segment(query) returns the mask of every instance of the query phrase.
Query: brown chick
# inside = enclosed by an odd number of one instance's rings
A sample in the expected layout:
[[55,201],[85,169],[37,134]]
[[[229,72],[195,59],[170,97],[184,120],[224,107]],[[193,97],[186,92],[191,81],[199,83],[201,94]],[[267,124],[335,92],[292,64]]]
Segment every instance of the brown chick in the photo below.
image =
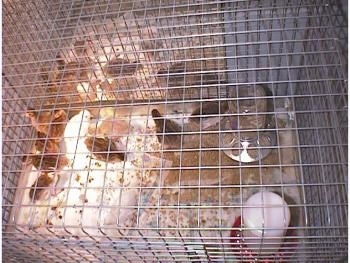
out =
[[152,109],[152,117],[156,125],[156,129],[158,141],[162,144],[165,149],[199,149],[199,147],[204,148],[213,148],[218,147],[219,143],[218,137],[218,133],[209,132],[205,131],[201,131],[201,127],[195,122],[184,124],[183,128],[178,124],[174,121],[163,117],[157,109]]
[[86,60],[84,61],[92,60],[94,59],[96,51],[95,50],[93,41],[89,38],[85,38],[85,39],[76,40],[74,43],[74,49],[73,49],[75,54],[74,55],[76,58]]
[[91,137],[91,136],[86,138],[84,142],[85,142],[86,145],[88,150],[92,153],[94,157],[98,160],[106,162],[114,162],[123,161],[125,156],[125,154],[119,150],[117,148],[115,144],[109,139],[105,137],[106,138]]
[[128,75],[132,75],[143,66],[140,63],[136,62],[131,62],[127,60],[119,58],[115,58],[108,62],[106,66],[103,68],[104,74],[108,77],[114,78],[115,77]]
[[192,113],[191,115],[200,117],[202,115],[215,115],[217,114],[226,112],[228,110],[228,106],[227,102],[224,102],[214,101],[212,102],[203,102],[201,107],[196,108]]
[[64,59],[59,55],[55,58],[57,59],[58,69],[56,74],[54,78],[50,81],[49,86],[49,91],[59,96],[56,98],[58,103],[77,102],[83,101],[78,90],[77,92],[77,87],[80,83],[85,82],[89,82],[89,76],[91,72],[90,66],[86,60],[78,61],[74,61],[66,63]]
[[87,40],[76,40],[74,43],[74,50],[75,54],[79,57],[84,58],[87,56],[88,42]]
[[156,126],[157,137],[159,142],[162,143],[170,148],[176,148],[180,147],[181,143],[181,133],[182,129],[181,128],[178,124],[171,120],[164,118],[157,109],[153,109],[151,113]]
[[35,150],[40,152],[43,153],[59,153],[60,149],[59,143],[56,140],[48,138],[47,135],[41,132],[37,132],[37,138],[35,142]]
[[44,199],[47,194],[48,187],[51,186],[54,180],[54,174],[45,172],[42,172],[35,182],[33,183],[29,192],[29,195],[31,199],[34,199],[34,201],[40,200]]
[[225,101],[221,102],[217,101],[218,102],[213,101],[215,102],[204,102],[197,108],[192,112],[190,120],[191,121],[199,123],[201,118],[215,117],[228,111],[228,103]]
[[41,154],[29,155],[27,158],[27,162],[31,164],[38,170],[47,172],[55,170],[59,170],[70,163],[68,160],[65,156],[61,156],[58,154],[39,153]]
[[62,58],[60,54],[56,56],[57,65],[58,63],[59,75],[55,79],[59,80],[63,79],[71,75],[73,75],[75,79],[78,79],[82,81],[87,81],[88,79],[89,74],[89,70],[87,66],[87,61],[83,60],[67,62]]
[[61,140],[62,135],[63,135],[67,120],[67,115],[64,110],[42,111],[36,111],[30,108],[26,115],[30,119],[33,126],[38,132],[48,135],[49,138],[58,142]]

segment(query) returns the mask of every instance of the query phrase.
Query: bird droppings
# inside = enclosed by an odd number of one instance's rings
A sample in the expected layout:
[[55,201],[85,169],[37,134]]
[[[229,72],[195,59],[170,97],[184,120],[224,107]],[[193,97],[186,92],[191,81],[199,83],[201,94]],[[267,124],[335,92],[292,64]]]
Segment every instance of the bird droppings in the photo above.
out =
[[76,174],[75,179],[78,183],[80,179],[80,175],[78,174]]
[[[55,196],[51,196],[48,200],[40,200],[34,203],[25,196],[22,209],[18,210],[17,224],[25,225],[27,222],[36,227],[39,232],[48,220],[52,223],[52,230],[57,235],[65,235],[68,230],[72,235],[86,236],[86,232],[90,235],[108,235],[109,231],[115,235],[120,233],[110,228],[104,229],[104,227],[115,223],[114,219],[118,218],[118,225],[131,227],[135,224],[138,200],[147,198],[151,193],[153,189],[146,189],[140,198],[139,186],[149,187],[153,186],[159,178],[160,166],[162,162],[157,151],[160,147],[156,137],[153,132],[145,136],[146,123],[149,123],[149,117],[134,116],[138,127],[134,129],[132,120],[128,135],[118,138],[117,145],[122,146],[126,156],[121,162],[109,163],[98,160],[91,161],[91,155],[86,153],[84,146],[84,131],[89,125],[84,124],[80,130],[79,139],[69,140],[69,149],[67,149],[67,157],[71,164],[64,168],[59,182],[60,186],[64,190]],[[28,174],[27,184],[32,183],[39,174],[34,167]],[[29,221],[31,217],[26,216],[35,205],[35,215],[34,221]],[[99,233],[93,226],[98,224],[104,231]],[[148,156],[147,152],[153,153],[152,159]],[[66,228],[61,228],[63,219]],[[82,204],[90,204],[82,209]],[[74,132],[65,131],[66,135]],[[82,122],[82,117],[77,121]],[[142,130],[142,135],[137,133]],[[29,187],[24,185],[23,189]],[[72,127],[71,124],[65,127]]]

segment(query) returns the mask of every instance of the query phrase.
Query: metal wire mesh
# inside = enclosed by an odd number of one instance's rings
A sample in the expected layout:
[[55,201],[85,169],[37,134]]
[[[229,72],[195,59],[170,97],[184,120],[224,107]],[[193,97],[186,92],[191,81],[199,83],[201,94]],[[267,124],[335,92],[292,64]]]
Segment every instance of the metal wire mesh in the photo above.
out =
[[[6,262],[133,262],[219,262],[264,260],[278,262],[330,262],[347,259],[347,122],[347,18],[337,1],[273,1],[64,1],[17,1],[3,1],[3,159],[2,163],[3,219],[3,257]],[[30,196],[30,191],[38,187],[38,178],[44,165],[42,154],[37,170],[23,163],[25,157],[32,160],[38,157],[32,148],[39,143],[37,129],[28,116],[38,116],[49,111],[59,115],[64,110],[64,138],[60,140],[60,150],[73,163],[59,176],[65,179],[62,192],[53,194],[51,185],[44,185],[50,190],[47,198]],[[291,216],[289,225],[276,229],[285,231],[283,243],[274,237],[272,244],[273,253],[267,253],[262,240],[249,250],[249,227],[248,222],[242,222],[248,198],[259,191],[270,191],[278,194],[286,203]],[[276,134],[276,142],[267,146],[268,155],[247,163],[229,158],[245,151],[229,143],[234,135],[239,142],[246,142],[251,133],[256,137],[254,143],[259,146]],[[107,152],[117,146],[120,160],[112,164],[97,159],[105,154],[92,151],[102,137],[108,136]],[[82,109],[88,110],[93,120],[78,118],[70,139],[66,131]],[[84,140],[87,133],[93,137],[91,148],[78,153],[80,135]],[[43,140],[44,150],[52,139],[47,131]],[[248,157],[262,153],[253,147]],[[50,119],[45,126],[52,130],[54,120]],[[262,236],[269,233],[266,225]],[[282,222],[288,221],[284,211]],[[164,117],[156,116],[155,109]]]

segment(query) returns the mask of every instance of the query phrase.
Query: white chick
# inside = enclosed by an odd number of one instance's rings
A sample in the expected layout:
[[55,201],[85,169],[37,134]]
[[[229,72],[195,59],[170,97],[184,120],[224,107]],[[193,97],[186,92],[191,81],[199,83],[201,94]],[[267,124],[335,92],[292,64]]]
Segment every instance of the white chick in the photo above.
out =
[[91,117],[91,113],[87,110],[83,110],[71,118],[67,125],[65,129],[64,136],[66,152],[66,156],[72,163],[72,170],[81,170],[86,168],[86,160],[90,157],[90,153],[86,146],[84,142],[86,138],[85,135],[87,134],[90,123]]

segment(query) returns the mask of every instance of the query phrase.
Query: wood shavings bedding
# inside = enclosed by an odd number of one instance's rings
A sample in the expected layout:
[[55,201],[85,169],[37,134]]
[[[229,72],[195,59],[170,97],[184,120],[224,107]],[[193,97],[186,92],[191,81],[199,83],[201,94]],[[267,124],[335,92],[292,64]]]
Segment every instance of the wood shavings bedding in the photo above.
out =
[[[245,168],[244,166],[239,169],[221,169],[219,165],[219,154],[213,153],[214,158],[209,154],[202,153],[200,173],[196,174],[196,169],[182,171],[172,170],[159,188],[154,190],[148,204],[141,209],[139,224],[144,236],[189,238],[194,242],[202,236],[218,238],[225,241],[229,245],[230,230],[235,219],[242,214],[242,204],[253,194],[262,190],[273,191],[284,197],[286,201],[290,206],[292,216],[291,227],[300,227],[296,231],[297,236],[303,236],[302,224],[303,212],[300,204],[302,204],[299,173],[297,166],[287,166],[280,169],[275,166],[280,162],[284,164],[298,164],[296,149],[289,146],[296,145],[294,127],[294,122],[287,122],[284,113],[281,116],[277,115],[279,123],[283,122],[283,129],[278,131],[280,151],[275,150],[262,162],[268,166],[261,168]],[[192,163],[196,159],[193,155],[182,159],[182,166],[188,165],[194,167],[200,164]],[[220,162],[220,166],[239,164],[223,156]],[[210,174],[205,172],[207,163],[209,166],[218,165],[217,169],[210,169]],[[173,161],[174,168],[178,165],[175,157]],[[220,229],[220,231],[209,231],[211,230]],[[208,162],[215,159],[215,163]]]
[[160,159],[154,154],[150,154],[146,152],[154,152],[159,149],[159,144],[154,134],[144,135],[140,131],[151,131],[154,124],[146,117],[135,116],[130,122],[130,134],[121,138],[121,142],[126,145],[125,149],[127,153],[124,161],[108,163],[94,159],[87,149],[84,140],[91,124],[89,111],[82,111],[69,120],[65,130],[64,136],[66,156],[71,162],[60,171],[57,184],[49,187],[64,190],[56,195],[49,195],[48,199],[33,201],[29,196],[29,192],[32,185],[39,176],[39,172],[34,167],[25,169],[16,197],[13,213],[13,219],[22,231],[32,231],[43,234],[53,234],[67,237],[86,238],[90,236],[98,239],[107,236],[119,236],[125,232],[118,230],[133,226],[136,213],[139,202],[147,202],[147,195],[151,194],[151,190],[141,191],[141,187],[151,187],[159,180],[159,173],[166,173],[160,169],[171,166],[170,162]]

